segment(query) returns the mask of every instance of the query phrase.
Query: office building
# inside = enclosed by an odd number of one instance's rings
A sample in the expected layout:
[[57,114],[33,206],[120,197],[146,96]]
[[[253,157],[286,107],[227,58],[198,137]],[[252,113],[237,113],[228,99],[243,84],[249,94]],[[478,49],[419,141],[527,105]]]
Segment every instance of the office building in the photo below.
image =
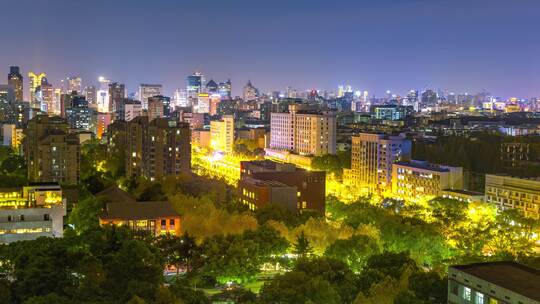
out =
[[104,77],[100,77],[98,78],[99,82],[99,89],[96,94],[98,111],[101,112],[111,113],[109,109],[110,109],[109,104],[110,97],[109,96],[109,84],[112,82]]
[[394,163],[392,166],[392,189],[394,194],[402,198],[411,199],[417,199],[430,198],[442,196],[444,190],[449,189],[454,190],[461,190],[463,187],[463,171],[461,167],[455,167],[432,164],[425,161],[412,160]]
[[36,89],[40,86],[41,86],[43,79],[46,78],[46,74],[44,73],[37,74],[33,72],[29,72],[28,74],[29,80],[29,100],[31,103],[35,101],[35,95]]
[[289,113],[271,113],[270,132],[270,150],[283,150],[302,155],[317,156],[336,153],[336,116],[334,111],[322,111],[317,109],[311,108],[306,105],[289,105]]
[[196,99],[198,98],[198,94],[203,92],[203,85],[205,81],[204,79],[204,75],[202,73],[196,72],[195,73],[187,77],[187,88],[186,86],[187,95],[188,99]]
[[210,111],[210,95],[207,93],[199,93],[197,99],[197,103],[195,109],[194,107],[194,112],[199,113],[209,113]]
[[[264,160],[260,161],[242,161],[240,167],[241,175],[238,189],[241,200],[248,203],[250,207],[259,207],[264,204],[271,203],[273,199],[270,192],[275,191],[275,199],[284,198],[280,204],[287,204],[286,209],[294,209],[300,212],[307,209],[313,210],[323,215],[325,214],[325,181],[326,175],[325,171],[312,171],[299,168],[292,164],[274,162],[269,160]],[[296,188],[296,206],[290,206],[291,203],[290,194],[291,189],[279,184],[279,183]],[[273,181],[277,183],[258,183],[249,179],[261,181]]]
[[218,86],[218,92],[221,97],[221,99],[231,99],[232,97],[232,87],[230,79],[225,82],[220,82]]
[[84,89],[83,94],[88,102],[90,107],[95,109],[97,110],[98,109],[97,104],[97,94],[96,87],[94,86],[86,86]]
[[471,303],[494,304],[536,304],[540,303],[540,271],[514,262],[506,261],[500,262],[492,262],[464,265],[450,266],[448,270],[448,304],[467,304]]
[[15,93],[13,87],[10,85],[0,85],[0,122],[7,123],[13,123],[15,120],[15,115],[13,110],[12,105],[15,101]]
[[375,119],[384,120],[403,120],[411,116],[414,112],[413,106],[391,105],[371,105],[370,110],[372,115]]
[[32,182],[56,182],[70,184],[77,184],[79,180],[80,156],[80,150],[79,141],[76,134],[68,134],[69,124],[65,119],[58,117],[50,117],[46,115],[37,115],[28,122],[28,126],[24,131],[24,138],[23,140],[24,152],[28,169],[28,179]]
[[137,96],[140,102],[141,101],[143,109],[149,109],[149,98],[155,96],[162,95],[162,85],[160,84],[140,84],[139,87],[138,92],[138,96]]
[[247,81],[249,82],[244,86],[243,91],[243,100],[246,101],[250,101],[257,100],[259,93],[257,89],[252,85],[251,81]]
[[[70,126],[70,128],[78,130],[84,130],[88,131],[92,129],[93,125],[92,120],[94,110],[89,108],[88,103],[84,97],[76,95],[70,99],[70,105],[65,110],[67,120]],[[77,91],[73,91],[74,93]]]
[[212,79],[206,83],[206,93],[213,94],[217,94],[219,90],[219,85]]
[[223,152],[228,154],[233,153],[235,136],[234,131],[234,117],[230,115],[224,115],[221,120],[217,121],[211,121],[210,124],[211,141],[210,143],[211,147],[214,151],[218,151]]
[[62,188],[56,183],[35,183],[19,188],[5,188],[0,190],[0,244],[4,244],[19,241],[33,240],[39,237],[63,237],[63,219],[66,214],[66,200],[62,196]]
[[96,194],[97,197],[105,201],[106,205],[105,213],[101,214],[99,219],[100,225],[104,225],[108,224],[124,226],[134,230],[149,232],[153,236],[159,236],[165,234],[169,234],[177,236],[181,236],[181,219],[180,215],[173,207],[169,201],[150,201],[138,202],[128,194],[115,186],[112,186]]
[[188,123],[179,123],[160,118],[149,121],[147,116],[139,116],[128,122],[124,121],[116,121],[109,126],[109,138],[110,148],[119,151],[124,151],[126,155],[126,176],[131,177],[141,176],[151,180],[159,180],[167,176],[174,176],[191,172],[191,137]]
[[115,113],[117,108],[117,107],[121,107],[121,104],[124,100],[126,95],[125,90],[125,86],[126,85],[115,82],[109,84],[109,102],[108,107],[109,105],[108,112],[111,113]]
[[38,87],[37,91],[40,96],[41,103],[40,110],[50,115],[54,115],[60,113],[60,109],[56,109],[56,105],[54,102],[54,89],[52,85],[48,82],[46,78],[44,78],[40,87]]
[[76,76],[71,76],[66,79],[67,85],[66,92],[69,93],[75,92],[78,94],[82,94],[82,80],[80,77]]
[[8,85],[9,85],[14,89],[15,95],[15,100],[19,101],[23,101],[24,100],[23,91],[23,82],[24,80],[22,75],[18,66],[10,66],[10,71],[8,75]]
[[526,216],[537,219],[540,218],[540,179],[525,179],[501,175],[486,174],[485,181],[485,202],[495,204],[499,210],[514,209],[518,209]]
[[357,136],[352,136],[351,155],[351,170],[347,172],[347,179],[350,184],[361,189],[366,189],[370,191],[391,191],[392,179],[392,165],[396,162],[409,160],[411,155],[411,141],[402,136],[392,136],[381,134],[376,134],[362,133]]

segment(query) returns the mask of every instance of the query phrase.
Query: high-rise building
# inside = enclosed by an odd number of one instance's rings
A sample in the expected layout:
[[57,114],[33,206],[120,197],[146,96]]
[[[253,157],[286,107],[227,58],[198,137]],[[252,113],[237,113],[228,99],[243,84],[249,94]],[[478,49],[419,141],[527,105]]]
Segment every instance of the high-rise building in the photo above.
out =
[[41,95],[41,105],[40,109],[44,112],[50,114],[48,115],[53,115],[57,113],[59,109],[58,110],[55,106],[54,99],[54,89],[52,85],[44,78],[43,80],[44,80],[41,85],[38,89]]
[[485,202],[493,204],[500,210],[513,209],[519,209],[525,216],[537,219],[540,219],[540,179],[525,179],[501,175],[486,174],[485,181]]
[[[90,131],[93,126],[92,122],[93,110],[89,108],[88,103],[83,96],[75,95],[71,100],[70,107],[66,109],[66,117],[70,125],[70,128],[78,130],[83,130]],[[77,91],[71,91],[74,93]]]
[[187,94],[188,98],[197,99],[199,93],[203,92],[204,79],[204,75],[202,73],[196,72],[195,73],[187,77]]
[[210,95],[207,93],[199,93],[198,96],[197,101],[197,105],[194,112],[199,113],[209,113],[210,111]]
[[116,110],[124,100],[126,96],[125,87],[125,86],[126,85],[115,82],[109,84],[109,107],[108,112],[111,113],[115,113]]
[[0,190],[0,244],[4,244],[18,241],[33,240],[39,237],[63,237],[63,219],[66,214],[66,200],[63,196],[61,187],[55,183],[45,183],[43,184],[34,184],[20,188],[8,188]]
[[28,179],[33,182],[59,182],[69,184],[77,184],[79,180],[80,156],[80,151],[79,140],[76,134],[69,134],[69,124],[65,119],[58,117],[50,117],[46,115],[37,115],[28,122],[28,126],[24,131],[25,136],[23,141],[24,149],[28,171]]
[[68,93],[77,92],[77,94],[82,94],[82,80],[80,77],[76,76],[71,76],[66,79],[67,86],[66,91]]
[[126,156],[126,173],[128,177],[133,177],[142,176],[151,180],[159,180],[167,176],[174,176],[191,172],[191,149],[189,124],[185,123],[180,123],[161,118],[155,119],[149,122],[148,116],[139,116],[128,122],[124,121],[116,121],[110,125],[109,132],[110,148],[125,152]]
[[83,95],[84,95],[89,104],[89,107],[93,108],[97,110],[98,109],[97,102],[97,94],[96,87],[94,86],[86,86],[83,91]]
[[298,154],[303,155],[320,156],[326,154],[336,154],[336,130],[337,128],[335,112],[331,111],[322,110],[305,105],[289,105],[289,113],[271,113],[270,134],[270,149],[289,151]]
[[15,123],[15,114],[13,110],[12,105],[15,101],[15,93],[12,85],[0,85],[0,122],[7,123]]
[[148,109],[148,100],[150,97],[162,95],[162,85],[160,84],[140,84],[138,92],[138,99],[141,101],[143,109]]
[[393,105],[373,105],[369,108],[374,118],[381,120],[402,120],[406,118],[411,116],[414,112],[413,106]]
[[136,101],[127,99],[122,105],[122,108],[117,113],[118,117],[116,118],[120,120],[130,121],[136,117],[141,116],[142,114],[142,106],[140,101]]
[[10,72],[8,75],[8,85],[12,86],[15,92],[15,99],[18,101],[22,101],[24,100],[23,91],[23,77],[18,66],[11,66],[10,68]]
[[101,112],[110,113],[109,99],[109,85],[111,81],[103,77],[99,77],[99,81],[100,85],[96,95],[96,102],[98,107],[98,111]]
[[252,101],[257,99],[259,94],[258,90],[252,85],[251,81],[248,81],[248,82],[245,87],[244,85],[243,92],[243,97],[244,101]]
[[224,115],[221,120],[217,121],[211,121],[210,123],[211,141],[210,145],[213,150],[223,152],[229,154],[233,152],[235,135],[234,132],[234,117],[231,115]]
[[221,82],[219,83],[218,92],[220,95],[222,99],[231,99],[232,97],[232,87],[230,79],[229,79],[225,82]]
[[189,105],[188,101],[187,94],[186,90],[182,90],[176,89],[173,95],[173,103],[174,107],[188,107]]
[[218,93],[219,89],[219,87],[217,83],[212,79],[206,84],[206,92],[210,94],[214,94]]
[[361,189],[367,189],[370,191],[380,191],[391,190],[392,180],[392,166],[395,162],[409,160],[411,156],[411,141],[402,136],[390,136],[382,134],[374,134],[362,133],[357,136],[352,136],[351,159],[351,170],[348,172],[347,177],[349,183]]
[[44,73],[37,74],[33,72],[29,72],[28,74],[29,80],[29,91],[30,97],[29,95],[29,100],[31,103],[35,101],[36,96],[35,95],[36,89],[40,86],[41,86],[43,79],[46,78],[46,74]]
[[[323,215],[325,214],[325,181],[326,175],[325,171],[317,171],[301,169],[292,164],[275,162],[267,160],[261,161],[242,161],[240,167],[241,177],[238,185],[239,197],[243,203],[250,205],[251,209],[262,207],[267,204],[279,201],[280,205],[292,211],[314,210]],[[288,194],[290,190],[282,186],[285,185],[296,188],[296,196],[293,201]],[[282,184],[273,185],[267,183],[271,181]],[[261,183],[256,181],[265,181],[266,183]],[[262,196],[267,194],[267,198]]]
[[421,96],[421,102],[422,106],[433,106],[437,104],[437,94],[435,91],[431,90],[427,90],[423,92]]
[[445,166],[429,163],[425,161],[412,160],[410,161],[397,162],[392,165],[392,189],[394,194],[402,198],[413,199],[424,199],[442,196],[444,190],[461,190],[463,187],[463,169],[460,167]]
[[162,98],[160,98],[165,96],[153,96],[155,97],[150,97],[148,100],[148,117],[150,121],[151,121],[157,118],[163,118],[166,116],[164,115],[165,109],[164,111],[165,106]]
[[522,304],[528,303],[532,304],[540,303],[540,271],[514,262],[506,261],[499,262],[490,262],[451,266],[448,269],[448,303],[453,304],[467,304],[471,303],[498,304],[507,304],[511,303]]

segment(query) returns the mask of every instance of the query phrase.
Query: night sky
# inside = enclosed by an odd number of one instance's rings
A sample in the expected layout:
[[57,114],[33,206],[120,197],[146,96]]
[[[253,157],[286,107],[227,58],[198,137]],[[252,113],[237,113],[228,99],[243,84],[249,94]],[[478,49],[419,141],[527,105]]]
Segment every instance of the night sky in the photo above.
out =
[[95,84],[99,75],[126,84],[131,93],[139,83],[162,83],[166,94],[170,95],[175,88],[185,88],[185,77],[196,69],[219,82],[231,77],[234,94],[239,95],[248,78],[263,91],[282,90],[288,85],[301,89],[317,88],[335,90],[339,84],[347,84],[380,96],[387,90],[401,94],[412,88],[418,89],[431,88],[473,93],[485,90],[502,97],[527,97],[540,96],[540,0],[421,0],[399,1],[379,0],[335,1],[248,1],[112,0],[104,1],[60,0],[0,0],[1,13],[0,22],[1,35],[0,68],[6,76],[10,65],[20,65],[26,78],[28,70],[45,71],[54,85],[58,85],[60,79],[73,74],[83,77],[83,85]]

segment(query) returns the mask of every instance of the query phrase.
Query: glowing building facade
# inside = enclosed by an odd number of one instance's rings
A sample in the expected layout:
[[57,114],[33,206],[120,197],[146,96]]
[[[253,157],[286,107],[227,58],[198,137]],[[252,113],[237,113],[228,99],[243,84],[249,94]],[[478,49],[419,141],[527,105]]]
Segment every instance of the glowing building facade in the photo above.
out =
[[215,151],[223,152],[229,154],[233,152],[235,135],[234,132],[234,117],[231,115],[224,115],[221,120],[217,121],[210,121],[210,129],[211,137],[210,144],[211,148]]
[[370,191],[380,191],[391,190],[392,182],[392,166],[395,162],[409,160],[411,156],[411,141],[402,136],[391,136],[380,134],[361,133],[357,136],[352,136],[351,157],[351,170],[347,172],[347,179],[350,184],[361,189],[367,189]]
[[42,183],[40,184],[33,184],[19,188],[9,188],[0,190],[0,244],[29,240],[33,240],[39,237],[63,237],[63,219],[66,214],[66,201],[62,196],[62,189],[57,183]]

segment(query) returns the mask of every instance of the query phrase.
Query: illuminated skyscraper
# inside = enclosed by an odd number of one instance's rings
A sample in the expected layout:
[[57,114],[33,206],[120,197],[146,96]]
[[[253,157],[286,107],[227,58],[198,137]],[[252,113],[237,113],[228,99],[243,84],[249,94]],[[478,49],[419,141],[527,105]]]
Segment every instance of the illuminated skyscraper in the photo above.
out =
[[219,87],[217,83],[213,80],[211,79],[206,85],[206,92],[210,94],[218,93]]
[[35,102],[36,97],[35,94],[37,88],[41,85],[44,78],[46,78],[46,74],[44,73],[37,74],[33,72],[29,72],[28,74],[29,80],[29,94],[30,92],[29,100],[31,103]]
[[83,94],[88,102],[90,107],[94,107],[94,104],[97,109],[97,94],[96,87],[94,86],[86,86],[83,91]]
[[110,80],[107,79],[103,77],[99,77],[99,81],[100,85],[99,90],[98,90],[96,95],[97,99],[96,101],[98,106],[98,111],[100,112],[109,113],[109,88]]
[[232,91],[232,87],[230,79],[225,82],[220,82],[219,84],[218,91],[222,99],[231,99]]
[[252,85],[251,81],[248,81],[248,82],[244,88],[243,91],[243,97],[244,101],[252,101],[257,99],[259,94],[258,90]]
[[195,73],[187,77],[187,92],[188,98],[197,99],[198,97],[198,93],[201,93],[202,91],[203,86],[204,82],[204,76],[202,73],[196,72]]
[[141,101],[143,109],[148,109],[148,99],[151,97],[155,96],[162,95],[162,85],[160,84],[140,84],[138,92],[138,99]]
[[24,97],[23,96],[23,77],[20,73],[20,70],[18,66],[11,66],[10,68],[10,72],[8,75],[8,85],[12,86],[15,92],[15,99],[18,101],[23,101]]
[[199,93],[198,95],[197,106],[195,110],[196,113],[209,113],[210,109],[210,95],[207,93]]
[[175,108],[176,107],[187,107],[189,106],[187,97],[187,93],[186,90],[181,90],[177,89],[174,93],[172,102]]
[[108,112],[110,113],[114,113],[119,105],[124,100],[126,95],[125,92],[125,86],[126,85],[115,82],[109,84],[109,102],[108,107],[109,105]]
[[67,93],[72,93],[70,92],[76,91],[78,95],[82,93],[82,80],[80,77],[76,76],[71,76],[66,79],[67,85]]

